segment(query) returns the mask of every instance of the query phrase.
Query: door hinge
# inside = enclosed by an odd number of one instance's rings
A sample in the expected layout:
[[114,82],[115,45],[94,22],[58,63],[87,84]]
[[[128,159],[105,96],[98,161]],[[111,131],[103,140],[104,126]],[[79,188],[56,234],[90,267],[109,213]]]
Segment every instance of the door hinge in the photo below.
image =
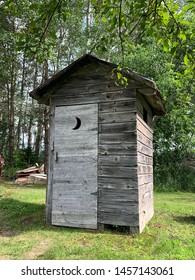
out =
[[58,152],[56,152],[55,155],[55,161],[58,162],[59,156],[58,157]]
[[102,133],[102,125],[100,123],[98,126],[98,133]]
[[99,190],[90,194],[93,195],[94,195],[98,197],[101,197],[101,190]]

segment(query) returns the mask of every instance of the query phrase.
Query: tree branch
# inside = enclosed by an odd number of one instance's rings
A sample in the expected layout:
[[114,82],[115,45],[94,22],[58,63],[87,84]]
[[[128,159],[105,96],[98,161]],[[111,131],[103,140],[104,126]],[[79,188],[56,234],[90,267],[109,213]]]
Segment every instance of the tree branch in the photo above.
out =
[[170,14],[172,18],[176,24],[177,28],[180,29],[180,28],[179,24],[175,18],[173,13],[172,12],[169,8],[168,5],[167,5],[165,0],[162,0],[165,6]]
[[121,49],[122,59],[122,66],[124,66],[124,48],[123,44],[122,31],[122,22],[121,18],[122,14],[122,8],[123,0],[120,0],[119,11],[118,25],[118,29],[120,42]]
[[61,4],[62,0],[58,0],[58,1],[54,9],[49,18],[42,34],[39,41],[38,46],[39,47],[43,39],[44,38],[47,31],[54,15],[56,11],[60,4]]

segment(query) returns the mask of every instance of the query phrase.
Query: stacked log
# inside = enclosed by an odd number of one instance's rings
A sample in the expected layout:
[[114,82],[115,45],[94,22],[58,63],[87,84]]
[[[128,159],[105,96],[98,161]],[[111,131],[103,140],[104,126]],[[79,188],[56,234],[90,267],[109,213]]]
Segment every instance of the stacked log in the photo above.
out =
[[16,178],[15,182],[20,184],[35,183],[39,183],[46,182],[47,178],[46,174],[44,174],[44,165],[40,166],[37,164],[34,166],[32,166],[22,170],[17,171],[16,174]]

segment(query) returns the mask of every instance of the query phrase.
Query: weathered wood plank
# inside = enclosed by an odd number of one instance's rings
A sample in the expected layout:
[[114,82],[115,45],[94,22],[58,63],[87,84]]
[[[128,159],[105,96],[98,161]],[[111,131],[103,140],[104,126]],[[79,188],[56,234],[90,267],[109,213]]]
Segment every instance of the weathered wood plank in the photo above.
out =
[[139,141],[146,145],[147,146],[151,148],[152,148],[153,144],[152,143],[153,136],[151,132],[150,134],[150,130],[149,132],[138,120],[137,127],[137,132],[138,136],[137,136]]
[[139,198],[139,208],[140,212],[144,207],[145,209],[145,206],[149,206],[149,207],[153,206],[153,191],[147,191],[149,192],[145,192],[145,194],[141,195],[143,196]]
[[153,182],[149,182],[151,183],[142,184],[144,185],[139,186],[139,199],[140,199],[146,194],[144,193],[151,192],[153,191]]
[[153,149],[152,149],[147,146],[146,146],[138,141],[137,142],[137,151],[142,154],[152,157],[153,155]]
[[116,207],[119,208],[123,209],[123,205],[128,208],[129,206],[131,209],[131,205],[133,208],[135,204],[137,208],[138,206],[137,204],[139,200],[138,195],[138,189],[126,189],[100,188],[100,192],[99,203],[100,205],[101,203],[102,207],[111,207],[109,206],[110,204],[112,208],[116,202]]
[[142,185],[153,182],[153,174],[144,174],[146,175],[141,174],[143,175],[138,175],[138,186],[140,187]]
[[86,192],[86,189],[84,194],[79,191],[80,195],[80,197],[74,190],[70,191],[71,190],[66,191],[61,190],[61,192],[54,192],[53,197],[52,207],[52,211],[56,211],[69,212],[71,213],[77,211],[81,213],[86,213],[91,212],[93,211],[97,213],[97,206],[96,202],[93,198],[93,195],[89,195],[87,190]]
[[139,222],[140,232],[142,232],[145,226],[149,221],[152,217],[154,213],[154,210],[153,203],[149,202],[149,204],[146,204],[139,212]]
[[152,149],[153,148],[153,144],[151,139],[147,138],[143,133],[138,130],[137,133],[137,137],[138,141],[139,141],[145,145],[146,146],[147,146]]
[[111,143],[105,144],[99,143],[99,153],[104,155],[128,155],[132,156],[137,154],[137,147],[133,140],[133,142],[131,143]]
[[92,131],[88,130],[88,131],[83,130],[78,132],[73,131],[71,135],[71,132],[66,132],[63,128],[61,129],[56,129],[55,131],[55,135],[60,135],[58,138],[57,136],[54,142],[53,141],[53,146],[56,152],[57,152],[63,156],[68,155],[73,155],[74,150],[75,151],[75,155],[82,156],[84,151],[85,151],[85,155],[92,154],[90,155],[96,154],[96,151],[94,150],[94,146],[97,142],[96,137],[97,139],[97,127],[96,129],[95,127],[96,131]]
[[100,145],[106,144],[110,144],[109,145],[113,143],[114,144],[119,144],[128,143],[130,142],[136,144],[136,131],[134,132],[123,133],[109,134],[100,134],[99,137],[99,142],[101,143]]
[[144,174],[153,174],[153,166],[151,165],[138,164],[138,173],[139,175]]
[[135,121],[136,123],[136,112],[132,113],[133,112],[124,111],[126,112],[112,112],[106,113],[100,112],[99,115],[99,123],[119,123]]
[[95,150],[94,153],[89,155],[87,153],[86,155],[72,154],[68,155],[66,151],[62,151],[62,153],[57,155],[58,158],[56,159],[58,160],[57,165],[63,167],[65,163],[65,165],[72,165],[73,169],[74,168],[74,164],[79,163],[80,163],[80,167],[81,165],[86,163],[88,165],[92,164],[96,164],[97,162],[97,153]]
[[141,119],[139,115],[137,115],[137,126],[138,130],[144,134],[144,135],[150,139],[152,139],[153,135],[153,130]]
[[132,121],[134,122],[115,123],[109,123],[99,124],[99,132],[103,134],[114,133],[124,133],[136,131],[136,122]]
[[[58,90],[58,95],[55,91],[55,99],[67,98],[84,98],[89,97],[97,99],[97,98],[103,102],[105,101],[106,103],[109,99],[110,102],[115,101],[120,101],[125,100],[127,99],[123,99],[124,97],[127,98],[128,96],[129,101],[135,101],[135,94],[136,94],[134,89],[129,89],[117,87],[113,88],[115,89],[111,89],[108,91],[102,91],[104,90],[99,91],[97,90],[92,93],[87,90],[87,86],[83,87],[80,91],[80,87],[78,84],[78,87],[70,88],[65,88],[61,89],[61,91]],[[101,81],[98,82],[101,83]]]
[[[97,192],[97,150],[98,142],[97,129],[98,105],[95,104],[81,106],[57,107],[55,111],[55,119],[54,148],[55,160],[53,163],[53,180],[52,203],[52,223],[67,226],[86,227],[97,228],[97,196],[91,195],[91,193]],[[76,131],[72,129],[72,119],[75,119],[75,114],[80,116],[82,121],[81,128]],[[60,186],[59,188],[59,182],[62,182]],[[86,220],[81,220],[86,218]]]
[[136,176],[137,172],[137,168],[135,167],[124,167],[106,166],[99,166],[98,175],[103,177],[124,178],[129,178],[134,179]]
[[128,189],[132,191],[135,191],[131,189],[135,189],[136,194],[138,192],[137,187],[138,189],[138,181],[137,177],[135,177],[132,179],[119,178],[107,177],[103,177],[99,176],[98,179],[98,184],[100,188],[105,188],[124,189]]
[[53,169],[54,173],[53,175],[54,179],[58,179],[56,178],[63,179],[67,179],[67,180],[75,177],[78,178],[78,181],[84,178],[96,176],[97,162],[91,163],[93,162],[88,161],[85,162],[76,162],[64,164],[63,162],[60,163],[58,162],[54,164],[54,168]]
[[[68,84],[67,86],[62,84],[58,86],[58,87],[55,91],[55,98],[65,95],[68,97],[75,95],[82,95],[88,94],[92,95],[96,93],[107,92],[121,92],[124,90],[130,90],[135,89],[135,84],[129,84],[126,88],[119,86],[118,86],[111,81],[107,81],[106,83],[104,77],[99,77],[98,81],[93,79],[94,80],[87,79],[85,84],[82,84],[83,80],[82,79],[80,84],[80,79],[78,78],[75,79],[75,84],[73,85]],[[134,108],[135,110],[135,105]]]
[[63,95],[58,98],[54,98],[55,94],[51,97],[51,104],[55,106],[68,105],[75,105],[96,103],[103,102],[110,102],[120,100],[120,101],[124,100],[128,100],[132,99],[135,95],[135,91],[133,90],[124,90],[121,92],[122,91],[108,92],[99,92],[92,94],[88,94],[88,93],[81,95],[76,94],[71,96],[68,96],[65,91],[63,94]]
[[98,222],[105,224],[115,225],[124,226],[138,226],[139,224],[139,216],[136,210],[136,213],[129,214],[118,212],[120,213],[114,213],[111,211],[102,211],[100,210],[98,214]]
[[[58,153],[58,161],[63,160],[68,159],[68,156],[73,156],[77,159],[78,156],[84,156],[84,160],[89,160],[89,154],[92,159],[97,156],[97,112],[93,108],[94,105],[84,105],[80,107],[80,106],[57,107],[55,115],[55,128],[54,133],[55,137],[55,141],[53,141],[54,153]],[[79,116],[81,120],[81,125],[79,129],[75,130],[73,129],[75,126],[77,116]],[[97,110],[97,104],[95,109]],[[90,120],[88,119],[90,115]],[[73,161],[73,157],[71,160]]]
[[[97,123],[95,124],[97,120],[97,111],[94,111],[94,109],[92,105],[82,105],[81,107],[79,106],[59,106],[55,108],[55,124],[59,130],[63,128],[67,135],[68,131],[72,136],[72,133],[78,133],[81,131],[85,130],[89,130],[93,128],[97,128]],[[72,131],[75,126],[77,122],[76,121],[76,117],[80,118],[81,120],[81,124],[80,128],[76,131]],[[89,114],[90,116],[90,121],[89,118]],[[91,125],[94,124],[94,126]],[[83,109],[78,109],[81,108]]]
[[109,166],[117,166],[121,167],[123,166],[136,167],[137,165],[137,157],[135,156],[117,155],[99,155],[99,157],[98,162],[100,166],[106,165]]
[[119,214],[122,216],[123,214],[127,214],[131,215],[132,214],[136,214],[138,210],[138,204],[137,202],[131,203],[127,201],[118,201],[112,200],[114,201],[106,201],[104,202],[100,201],[99,204],[99,208],[101,213],[106,212],[112,213],[112,215],[116,215]]
[[114,112],[124,112],[126,111],[131,112],[135,112],[136,108],[136,103],[135,98],[130,99],[132,100],[126,101],[118,101],[112,102],[100,103],[99,106],[99,112],[107,113]]
[[138,152],[137,157],[138,165],[139,163],[153,165],[153,158],[150,156],[148,156]]
[[[78,212],[78,215],[83,215],[94,212],[95,213],[97,214],[97,207],[93,206],[95,205],[89,202],[91,202],[90,199],[85,200],[83,201],[79,201],[78,204],[75,203],[74,198],[69,197],[69,200],[59,200],[55,197],[53,200],[52,208],[52,212],[59,212],[64,213],[64,212],[72,214],[73,213]],[[88,203],[90,207],[86,208],[83,204],[87,204]],[[64,226],[66,226],[66,219],[64,222]],[[94,217],[94,213],[92,216]],[[74,204],[74,208],[73,206]],[[68,208],[68,212],[67,210]]]
[[[55,189],[56,194],[61,194],[59,193],[64,192],[71,191],[69,192],[75,191],[79,191],[80,189],[81,193],[86,190],[86,186],[94,184],[94,179],[89,177],[85,178],[79,178],[79,179],[75,176],[76,177],[69,179],[65,179],[61,178],[54,179]],[[90,194],[91,194],[90,190],[89,193]]]
[[[72,227],[85,228],[97,229],[97,224],[94,224],[94,219],[96,219],[96,213],[94,212],[84,213],[76,212],[76,213],[62,212],[52,211],[52,223],[53,225],[64,226]],[[64,221],[66,221],[65,225],[64,222]]]
[[[139,212],[140,214],[143,213],[145,214],[146,220],[145,222],[147,223],[151,217],[150,214],[152,213],[153,215],[154,211],[153,195],[153,192],[149,193],[146,194],[144,203],[141,205],[143,206],[142,208],[140,204]],[[148,219],[147,217],[148,215]]]

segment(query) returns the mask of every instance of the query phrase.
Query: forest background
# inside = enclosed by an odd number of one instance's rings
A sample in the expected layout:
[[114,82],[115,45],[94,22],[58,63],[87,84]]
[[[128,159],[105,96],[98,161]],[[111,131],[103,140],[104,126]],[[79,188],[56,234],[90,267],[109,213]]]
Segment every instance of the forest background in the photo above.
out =
[[140,0],[136,1],[128,0],[17,0],[14,1],[5,0],[0,2],[0,52],[1,56],[0,71],[0,154],[4,155],[6,162],[4,175],[9,178],[15,175],[15,170],[27,167],[36,163],[40,164],[47,161],[47,153],[49,122],[49,108],[39,104],[29,96],[29,92],[85,53],[91,53],[101,58],[117,64],[121,67],[127,67],[155,81],[163,96],[167,113],[165,117],[155,118],[153,126],[154,130],[154,171],[155,189],[160,190],[174,190],[195,191],[195,106],[195,1],[179,0]]

